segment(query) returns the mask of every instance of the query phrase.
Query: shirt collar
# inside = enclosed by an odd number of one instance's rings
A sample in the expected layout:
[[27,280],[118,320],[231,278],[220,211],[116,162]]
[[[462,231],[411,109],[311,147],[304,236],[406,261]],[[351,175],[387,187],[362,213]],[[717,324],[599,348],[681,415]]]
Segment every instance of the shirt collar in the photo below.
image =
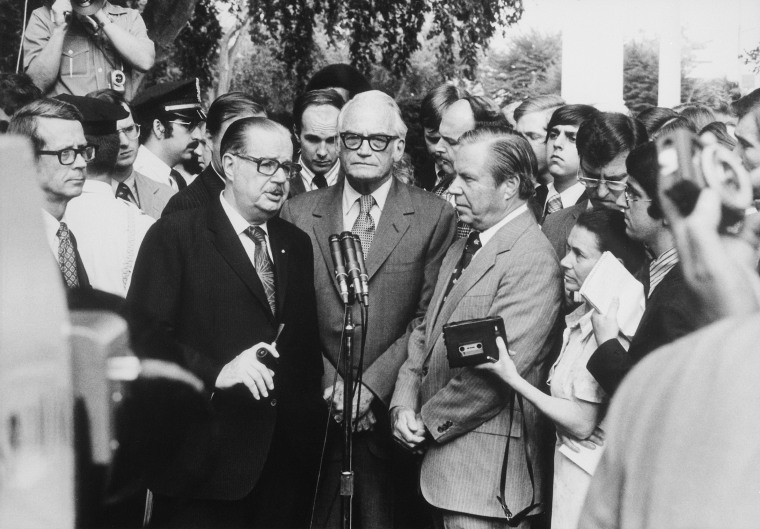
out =
[[481,242],[481,246],[483,246],[503,227],[522,213],[527,212],[528,208],[527,204],[524,204],[519,207],[510,213],[503,219],[495,225],[480,233],[479,238]]
[[141,165],[145,166],[152,170],[152,172],[157,172],[168,177],[171,173],[171,167],[169,166],[155,154],[142,144],[138,150],[138,158],[140,161]]
[[571,313],[566,316],[566,325],[568,329],[579,328],[582,337],[584,338],[593,332],[593,324],[591,319],[593,312],[593,308],[586,302],[584,302]]
[[[344,179],[345,184],[343,194],[343,209],[344,215],[347,215],[353,204],[363,196],[351,186],[347,179]],[[392,182],[393,176],[392,176],[371,194],[375,200],[376,204],[381,211],[383,210]]]
[[[235,231],[235,233],[239,235],[244,234],[251,225],[232,205],[228,203],[222,193],[220,193],[220,199],[223,210],[229,219]],[[261,227],[268,236],[268,231],[267,224],[266,222],[257,226]]]
[[[561,198],[563,207],[568,207],[574,205],[585,191],[585,187],[581,182],[577,182],[559,194]],[[549,183],[547,186],[549,190],[547,197],[552,196],[556,191],[553,183]]]
[[82,192],[88,194],[92,194],[107,195],[114,199],[113,190],[110,184],[104,182],[86,179],[83,186]]
[[[301,175],[307,182],[310,187],[315,175],[306,165],[303,161],[302,155],[299,158],[299,163],[301,167]],[[337,158],[334,164],[325,175],[325,179],[328,183],[328,185],[332,185],[337,177],[337,174],[340,168],[340,163]]]

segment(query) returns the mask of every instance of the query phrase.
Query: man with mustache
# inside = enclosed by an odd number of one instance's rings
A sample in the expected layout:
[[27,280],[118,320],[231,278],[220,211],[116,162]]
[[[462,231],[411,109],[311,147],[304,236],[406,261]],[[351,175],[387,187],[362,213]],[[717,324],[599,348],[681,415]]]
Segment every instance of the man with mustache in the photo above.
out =
[[[185,527],[307,527],[317,474],[325,411],[321,396],[322,358],[320,354],[311,242],[307,234],[276,216],[288,194],[289,179],[297,175],[299,167],[292,163],[293,149],[288,130],[267,118],[250,117],[235,121],[222,137],[220,152],[226,187],[206,206],[180,211],[160,218],[147,234],[137,258],[128,302],[164,327],[183,353],[172,359],[204,380],[216,418],[216,443],[204,444],[200,436],[191,436],[171,460],[157,466],[147,481],[156,496],[154,519],[156,526]],[[205,477],[194,481],[182,478],[206,465]],[[260,359],[260,349],[268,359]]]

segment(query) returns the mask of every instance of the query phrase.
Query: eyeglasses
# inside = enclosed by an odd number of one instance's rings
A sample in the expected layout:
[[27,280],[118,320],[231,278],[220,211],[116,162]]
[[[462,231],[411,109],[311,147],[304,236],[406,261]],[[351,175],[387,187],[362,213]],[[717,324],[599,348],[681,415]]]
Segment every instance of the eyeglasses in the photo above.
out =
[[117,129],[117,133],[123,133],[128,139],[133,140],[138,138],[140,133],[140,126],[137,124],[132,124],[132,125],[119,129]]
[[372,151],[379,152],[385,151],[391,141],[398,138],[398,136],[383,135],[381,134],[366,136],[353,133],[341,133],[340,136],[346,148],[352,150],[359,150],[364,141],[367,141]]
[[256,163],[257,171],[263,175],[269,177],[273,176],[280,168],[284,169],[286,172],[288,180],[289,179],[295,178],[300,172],[302,168],[300,164],[288,162],[279,162],[278,160],[266,158],[258,158],[238,153],[229,153],[232,155],[248,161]]
[[199,121],[195,122],[191,122],[179,120],[168,120],[169,123],[173,123],[181,125],[187,128],[188,131],[192,131],[197,128],[199,127],[202,122]]
[[38,154],[43,155],[56,155],[61,165],[70,165],[75,162],[77,154],[80,154],[87,163],[91,162],[95,157],[97,150],[97,145],[87,145],[80,148],[67,148],[55,151],[43,150],[38,151]]
[[623,175],[623,180],[606,180],[603,174],[598,178],[590,178],[585,176],[581,176],[581,169],[578,170],[578,180],[587,188],[591,190],[597,189],[603,182],[609,190],[613,192],[618,192],[626,190],[627,184],[626,179],[627,175]]
[[625,198],[626,204],[629,208],[632,202],[651,202],[654,200],[650,199],[646,199],[642,197],[634,195],[627,190],[626,189],[624,197],[625,195]]

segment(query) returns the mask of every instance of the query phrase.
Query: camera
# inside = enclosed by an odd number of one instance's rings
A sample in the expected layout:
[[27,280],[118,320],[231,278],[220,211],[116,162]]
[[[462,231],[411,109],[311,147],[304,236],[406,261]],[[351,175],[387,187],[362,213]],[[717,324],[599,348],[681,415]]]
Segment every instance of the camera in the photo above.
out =
[[122,70],[114,70],[110,72],[110,80],[111,88],[116,91],[123,92],[125,91],[126,75]]
[[479,365],[488,362],[496,362],[499,358],[498,346],[496,344],[496,337],[501,336],[507,342],[503,319],[497,316],[492,317],[455,322],[443,326],[444,341],[446,346],[448,363],[451,368]]
[[702,189],[708,187],[714,189],[720,196],[722,203],[722,217],[719,229],[723,233],[736,233],[741,229],[746,210],[752,206],[752,187],[748,174],[737,157],[729,150],[718,144],[703,145],[696,135],[686,130],[676,130],[657,139],[656,143],[659,172],[658,186],[661,192],[672,201],[682,216],[687,216],[692,213]]

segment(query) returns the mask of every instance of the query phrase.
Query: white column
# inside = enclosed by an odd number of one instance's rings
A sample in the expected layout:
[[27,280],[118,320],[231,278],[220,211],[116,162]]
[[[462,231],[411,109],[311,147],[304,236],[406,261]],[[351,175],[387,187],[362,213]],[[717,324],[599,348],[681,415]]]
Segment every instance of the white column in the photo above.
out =
[[658,5],[657,17],[659,21],[659,66],[658,89],[658,106],[669,108],[679,104],[681,100],[681,60],[682,46],[681,31],[680,2],[671,0],[665,1]]

